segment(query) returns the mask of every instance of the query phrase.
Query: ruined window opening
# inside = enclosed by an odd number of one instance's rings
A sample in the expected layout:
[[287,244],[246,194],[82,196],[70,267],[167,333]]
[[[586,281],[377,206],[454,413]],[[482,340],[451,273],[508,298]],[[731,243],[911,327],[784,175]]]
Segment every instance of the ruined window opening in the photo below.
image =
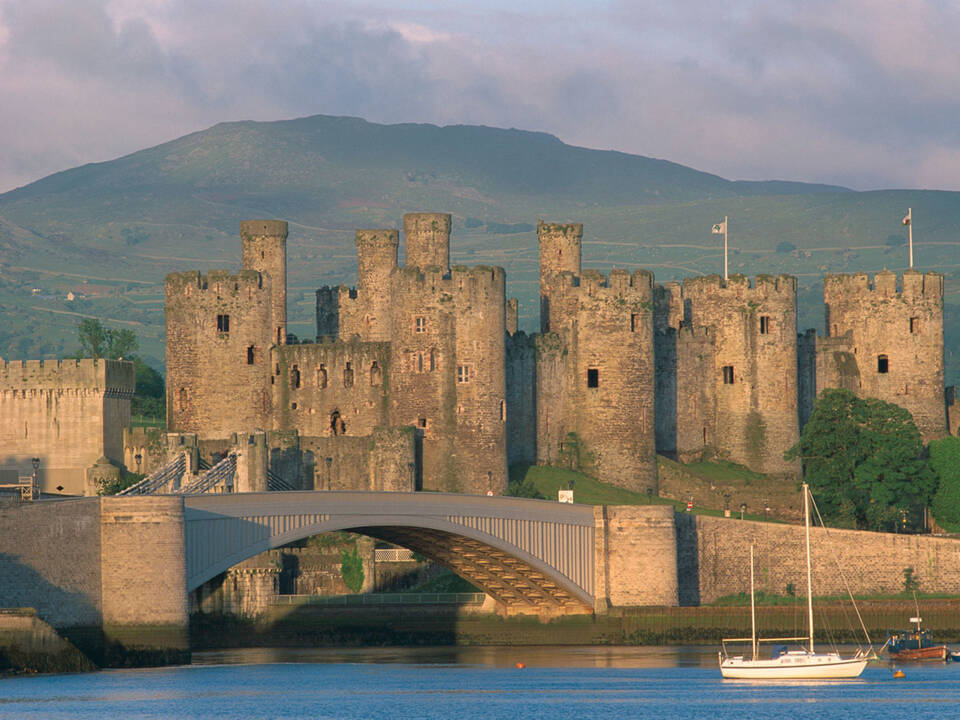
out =
[[833,325],[833,330],[832,335],[834,336],[838,336],[838,325],[836,324]]
[[889,363],[887,355],[879,355],[877,361],[877,372],[881,374],[885,374],[889,372]]
[[707,442],[707,430],[705,426],[702,430],[703,441],[703,445],[706,446]]
[[769,316],[760,316],[760,334],[769,334],[771,329],[771,320]]
[[293,402],[291,406],[291,407],[293,410],[297,410],[298,406],[299,405],[295,402]]
[[920,322],[918,317],[911,317],[909,321],[909,328],[911,334],[915,334],[919,332],[920,328]]
[[905,384],[904,389],[904,395],[909,395],[909,384]]
[[299,369],[297,365],[293,365],[291,371],[290,375],[290,379],[291,389],[299,389],[301,386],[301,377]]
[[317,370],[317,387],[322,389],[327,387],[327,371],[325,365],[321,364]]
[[342,419],[339,411],[336,410],[331,413],[331,419],[330,426],[332,435],[337,436],[345,434],[345,424]]
[[637,314],[631,314],[630,319],[630,328],[631,332],[638,332],[640,328],[640,316]]
[[722,370],[723,376],[723,384],[734,384],[734,366],[723,366]]
[[218,332],[229,333],[230,329],[230,319],[229,315],[225,314],[217,314],[217,328]]
[[422,373],[424,368],[424,362],[423,353],[418,353],[416,363],[416,373]]
[[500,410],[500,416],[501,422],[506,422],[506,405],[504,400],[501,400],[499,404]]
[[343,374],[343,381],[344,387],[348,388],[353,386],[354,380],[354,372],[350,362],[347,362]]
[[187,388],[183,387],[179,391],[179,411],[185,411],[188,406],[188,392]]
[[599,368],[588,368],[587,373],[587,388],[599,388]]
[[471,374],[470,370],[470,366],[466,365],[457,365],[457,383],[469,383]]
[[377,361],[373,361],[371,365],[370,372],[370,382],[371,386],[378,386],[381,382],[381,371]]
[[252,366],[255,362],[255,346],[252,345],[247,347],[247,364]]
[[427,320],[426,316],[416,316],[414,326],[415,333],[421,334],[427,332]]
[[277,364],[275,366],[275,375],[278,376],[280,375],[280,366],[281,365]]
[[425,417],[419,417],[418,420],[418,427],[425,429],[427,428],[427,418]]
[[261,253],[261,259],[265,259],[265,251],[262,250]]
[[429,353],[429,362],[428,366],[431,373],[436,369],[436,363],[435,352],[432,348]]
[[279,327],[277,328],[276,337],[276,344],[278,345],[283,344],[282,330],[283,329]]

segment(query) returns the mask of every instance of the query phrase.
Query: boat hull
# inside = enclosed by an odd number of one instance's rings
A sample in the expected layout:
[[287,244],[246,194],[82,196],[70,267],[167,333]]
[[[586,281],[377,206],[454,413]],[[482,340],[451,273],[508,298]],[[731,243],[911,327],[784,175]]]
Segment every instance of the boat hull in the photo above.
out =
[[868,661],[866,657],[843,659],[836,656],[813,656],[799,660],[791,658],[789,662],[781,659],[761,660],[748,660],[736,658],[729,658],[721,661],[720,667],[723,678],[732,679],[770,680],[823,679],[833,679],[856,678],[861,675]]
[[902,661],[919,661],[923,660],[946,661],[948,656],[948,652],[945,645],[914,649],[904,649],[897,652],[891,651],[889,652],[891,659]]

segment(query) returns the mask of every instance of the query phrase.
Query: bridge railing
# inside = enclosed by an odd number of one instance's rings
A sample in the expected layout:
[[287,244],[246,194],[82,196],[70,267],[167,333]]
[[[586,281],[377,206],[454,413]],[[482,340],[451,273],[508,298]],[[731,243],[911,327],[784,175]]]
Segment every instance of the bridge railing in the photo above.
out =
[[375,548],[375,562],[418,562],[415,557],[413,551],[405,548]]
[[276,595],[271,598],[272,604],[280,605],[367,606],[392,605],[425,605],[442,604],[481,605],[487,596],[483,593],[373,593],[375,594],[322,596],[314,595]]

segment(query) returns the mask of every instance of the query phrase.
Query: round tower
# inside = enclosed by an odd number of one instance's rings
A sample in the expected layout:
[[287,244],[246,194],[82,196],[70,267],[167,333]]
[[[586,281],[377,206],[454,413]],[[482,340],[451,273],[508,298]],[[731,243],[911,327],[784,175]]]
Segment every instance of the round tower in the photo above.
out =
[[539,247],[539,257],[541,278],[548,273],[571,272],[575,275],[579,275],[581,271],[581,243],[583,231],[583,225],[579,223],[571,224],[548,223],[540,220],[537,227]]
[[404,230],[406,246],[406,267],[414,267],[425,268],[433,266],[440,267],[445,273],[449,271],[450,265],[449,245],[451,226],[451,215],[444,213],[409,213],[404,216]]
[[270,276],[272,291],[271,302],[272,306],[271,315],[272,320],[271,337],[276,344],[284,344],[286,340],[286,241],[288,233],[287,221],[271,220],[250,220],[241,223],[242,252],[242,269],[247,270],[255,270]]
[[399,242],[399,231],[390,229],[366,229],[356,231],[355,239],[358,251],[358,298],[362,306],[363,317],[358,327],[362,339],[366,341],[390,340],[391,275],[397,268],[397,254]]

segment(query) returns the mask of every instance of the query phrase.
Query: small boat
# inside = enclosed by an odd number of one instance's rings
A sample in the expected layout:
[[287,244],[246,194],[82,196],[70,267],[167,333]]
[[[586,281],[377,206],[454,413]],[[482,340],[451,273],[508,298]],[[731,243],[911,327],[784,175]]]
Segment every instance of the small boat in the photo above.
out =
[[[750,638],[737,638],[723,639],[719,659],[722,678],[759,680],[834,679],[860,677],[871,655],[860,650],[853,656],[845,658],[834,652],[816,652],[814,646],[814,633],[812,599],[812,582],[809,529],[810,525],[809,508],[810,499],[808,486],[805,482],[802,487],[804,498],[804,513],[806,536],[807,588],[809,632],[807,637],[757,639],[754,593],[754,577],[753,546],[750,547],[751,581],[751,615],[752,633]],[[771,657],[764,659],[759,657],[759,642],[787,642],[802,641],[810,643],[802,650],[787,651],[785,646],[774,647]],[[727,655],[726,646],[727,642],[751,642],[752,657]]]
[[929,630],[921,629],[921,619],[918,615],[910,618],[910,622],[915,624],[915,629],[908,631],[888,631],[888,637],[885,645],[891,659],[906,661],[917,661],[926,660],[947,661],[952,654],[948,650],[945,644],[936,644]]

